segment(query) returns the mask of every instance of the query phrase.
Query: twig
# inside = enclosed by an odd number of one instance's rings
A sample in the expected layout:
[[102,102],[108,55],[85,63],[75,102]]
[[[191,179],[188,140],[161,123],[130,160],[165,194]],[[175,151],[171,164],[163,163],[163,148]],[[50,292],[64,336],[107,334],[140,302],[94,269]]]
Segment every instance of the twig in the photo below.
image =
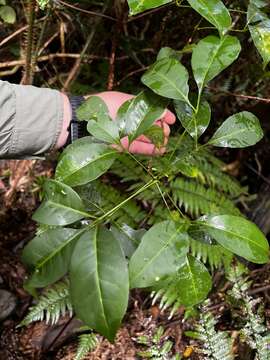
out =
[[[10,35],[8,36],[0,42],[0,47],[1,47],[11,40],[15,37],[23,32],[28,29],[29,25],[26,25],[21,28],[17,30]],[[37,19],[37,23],[45,20],[46,18],[46,16],[43,17],[38,20]]]
[[215,88],[210,86],[206,86],[208,89],[218,93],[223,93],[231,96],[236,97],[242,98],[248,100],[254,100],[259,102],[263,102],[270,103],[270,98],[264,98],[253,96],[240,94]]
[[[50,61],[56,58],[67,58],[78,59],[82,56],[80,54],[72,53],[53,53],[55,54],[50,54],[41,56],[36,59],[37,63],[38,62]],[[25,64],[25,60],[21,59],[17,60],[5,62],[0,63],[0,68],[4,68],[16,66],[22,66]],[[93,55],[84,55],[83,60],[89,61],[87,60],[102,59],[109,59],[108,57],[104,57]]]
[[[96,30],[100,22],[101,17],[95,19],[94,25],[92,26],[92,30],[88,36],[85,44],[81,52],[80,56],[76,61],[73,67],[70,72],[70,73],[63,86],[62,91],[67,91],[70,85],[78,73],[84,56],[88,50],[89,47],[92,42],[93,39],[96,32]],[[104,13],[107,7],[106,3],[103,7],[103,13]]]
[[29,27],[28,26],[27,33],[26,43],[25,64],[25,72],[22,79],[21,83],[26,85],[30,85],[32,83],[33,65],[33,48],[34,36],[35,14],[35,1],[33,0],[28,0],[27,9],[27,19]]
[[132,76],[138,73],[145,71],[150,67],[148,66],[144,67],[143,67],[139,69],[133,71],[124,76],[124,77],[117,82],[117,86],[119,86],[123,81]]
[[63,5],[78,11],[91,15],[108,19],[113,21],[117,21],[116,19],[110,16],[106,15],[102,13],[99,13],[92,11],[80,8],[80,7],[70,4],[62,0],[56,0]]

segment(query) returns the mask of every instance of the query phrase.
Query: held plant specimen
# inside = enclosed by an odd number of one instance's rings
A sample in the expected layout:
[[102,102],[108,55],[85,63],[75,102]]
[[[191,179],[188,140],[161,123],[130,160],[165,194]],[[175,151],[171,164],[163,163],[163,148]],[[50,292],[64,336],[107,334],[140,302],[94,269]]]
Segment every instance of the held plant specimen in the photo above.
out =
[[[157,60],[142,77],[142,82],[148,89],[122,105],[115,121],[111,121],[106,104],[100,98],[93,96],[78,109],[78,118],[82,121],[87,121],[89,136],[78,140],[66,148],[59,158],[54,179],[46,181],[44,200],[33,217],[41,225],[39,233],[23,250],[23,260],[32,273],[26,285],[29,290],[46,287],[67,276],[70,283],[70,300],[75,313],[86,325],[113,341],[127,309],[129,290],[135,288],[146,288],[158,294],[164,294],[164,289],[171,290],[165,295],[168,306],[177,300],[177,305],[193,306],[204,300],[211,289],[211,278],[205,264],[191,254],[190,249],[194,241],[214,248],[227,256],[235,254],[255,263],[262,264],[268,261],[269,249],[267,240],[257,226],[243,217],[232,201],[216,190],[205,191],[199,181],[211,181],[206,169],[202,175],[200,156],[211,157],[208,146],[242,148],[256,144],[264,136],[259,121],[253,114],[246,111],[234,114],[224,121],[207,143],[200,142],[200,138],[207,129],[211,119],[211,107],[204,97],[204,90],[208,83],[237,59],[241,49],[239,38],[227,34],[232,24],[229,12],[220,0],[212,0],[207,2],[189,0],[190,5],[218,29],[218,35],[210,35],[200,40],[193,48],[191,59],[191,67],[197,86],[197,94],[189,93],[189,73],[181,63],[175,51],[171,49],[161,50]],[[183,129],[182,133],[168,144],[168,151],[164,156],[152,160],[145,164],[145,160],[126,151],[119,152],[116,148],[121,148],[121,139],[127,135],[130,143],[140,135],[147,135],[158,147],[163,145],[163,132],[155,124],[155,120],[161,117],[169,103],[174,105],[175,111]],[[96,199],[95,187],[104,188],[106,176],[110,176],[110,171],[120,174],[129,172],[124,163],[128,157],[134,161],[133,174],[141,174],[138,184],[130,188],[123,187],[121,201],[112,201],[111,207],[105,209]],[[146,201],[154,194],[153,208],[162,209],[151,220],[140,218],[135,200]],[[154,6],[153,1],[129,1],[134,13],[150,8],[142,4]],[[230,185],[226,187],[237,198],[238,186],[220,171],[220,181]],[[124,221],[131,214],[138,215],[138,220],[134,218],[134,229]],[[202,195],[198,204],[191,196],[192,190]],[[212,12],[212,7],[220,7],[220,12]],[[115,189],[107,193],[109,199]],[[128,206],[133,202],[132,211]]]

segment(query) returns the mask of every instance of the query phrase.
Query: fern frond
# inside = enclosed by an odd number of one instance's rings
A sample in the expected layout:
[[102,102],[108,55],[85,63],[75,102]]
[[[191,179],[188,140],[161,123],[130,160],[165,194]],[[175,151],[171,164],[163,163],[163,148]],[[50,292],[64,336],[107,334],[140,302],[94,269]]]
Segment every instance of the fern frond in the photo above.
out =
[[237,180],[233,178],[224,172],[221,167],[215,165],[211,163],[206,161],[206,159],[200,159],[196,162],[196,166],[200,171],[201,176],[198,177],[198,180],[205,184],[215,188],[225,193],[228,193],[230,196],[235,197],[239,196],[248,191],[240,185]]
[[261,300],[260,298],[254,299],[248,295],[248,290],[251,284],[246,275],[247,271],[242,264],[241,263],[229,270],[228,277],[234,284],[233,289],[228,293],[233,297],[240,302],[246,323],[240,333],[241,337],[252,349],[256,350],[256,360],[268,360],[270,357],[270,332],[265,324],[265,320],[263,315],[264,311],[264,307],[262,305],[258,306]]
[[31,307],[28,314],[23,320],[20,325],[25,326],[33,322],[37,321],[41,321],[45,320],[47,324],[48,323],[52,324],[56,324],[61,316],[65,315],[68,311],[70,318],[73,312],[72,307],[69,291],[69,285],[67,281],[63,281],[56,284],[52,287],[46,290],[40,297],[37,304]]
[[[107,211],[111,210],[115,205],[120,203],[126,199],[126,196],[122,194],[120,190],[117,189],[110,185],[104,183],[100,181],[96,181],[91,183],[86,186],[81,187],[77,189],[78,192],[82,198],[86,205],[88,210],[94,212],[97,216],[102,215]],[[111,220],[119,223],[120,224],[125,223],[132,227],[139,223],[144,219],[146,215],[142,208],[136,203],[136,200],[132,200],[128,202],[110,217]]]
[[222,331],[216,331],[215,328],[217,321],[214,317],[209,311],[205,311],[205,308],[202,308],[199,322],[196,327],[196,335],[199,340],[203,342],[203,347],[202,351],[204,355],[204,360],[233,360],[234,358],[232,354],[232,342],[227,333]]
[[180,207],[183,206],[186,212],[190,213],[193,216],[197,217],[203,214],[212,214],[214,213],[240,215],[240,211],[236,207],[233,202],[215,189],[208,189],[203,186],[199,184],[195,181],[190,179],[189,180],[178,178],[170,184],[174,200]]
[[98,339],[96,334],[92,333],[86,333],[88,334],[83,334],[79,336],[79,342],[76,354],[74,360],[83,360],[87,354],[95,349],[98,343]]
[[204,263],[204,265],[208,263],[211,269],[212,270],[217,269],[223,266],[227,266],[231,263],[233,256],[233,254],[221,246],[219,245],[212,245],[204,243],[191,239],[190,240],[190,251],[192,255],[193,256]]

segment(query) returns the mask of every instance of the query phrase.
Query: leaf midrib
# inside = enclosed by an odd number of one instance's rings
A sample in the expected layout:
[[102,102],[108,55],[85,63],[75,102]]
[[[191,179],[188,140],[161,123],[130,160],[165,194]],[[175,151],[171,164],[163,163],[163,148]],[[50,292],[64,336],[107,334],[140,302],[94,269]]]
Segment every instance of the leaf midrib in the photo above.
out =
[[132,284],[134,281],[134,279],[136,279],[144,272],[146,268],[150,266],[158,256],[162,253],[165,248],[167,248],[168,244],[172,244],[171,243],[178,234],[183,227],[183,225],[182,225],[178,228],[177,228],[175,232],[169,239],[151,259],[144,267],[142,267],[141,271],[136,274],[136,277],[133,278],[131,282]]
[[75,174],[79,171],[93,163],[102,159],[108,156],[117,153],[114,151],[110,152],[106,152],[108,153],[102,155],[98,157],[93,159],[86,164],[77,168],[70,172],[69,173],[67,176],[61,176],[57,178],[62,180],[67,179]]
[[238,234],[232,231],[222,228],[213,226],[213,225],[204,222],[203,225],[212,229],[219,231],[223,231],[223,232],[238,238],[245,240],[249,243],[253,244],[258,247],[262,249],[265,252],[267,252],[267,248],[266,250],[264,247],[257,243],[253,241],[252,240],[252,239],[246,237],[240,234]]
[[56,207],[56,208],[58,207],[62,209],[63,209],[80,214],[81,215],[84,217],[89,217],[91,216],[87,213],[83,211],[73,208],[67,206],[62,204],[58,203],[55,202],[50,199],[49,198],[46,202]]
[[[224,43],[226,39],[228,39],[227,35],[222,38],[218,40],[220,40],[220,43],[218,45],[216,50],[213,54],[211,61],[209,61],[208,65],[207,70],[204,77],[201,85],[199,89],[200,93],[205,84],[205,80],[210,70],[211,66],[212,66],[217,55]],[[212,79],[207,80],[209,81]]]
[[85,230],[86,229],[81,229],[81,230],[77,232],[69,238],[68,239],[66,242],[62,243],[53,251],[47,256],[45,257],[37,263],[36,268],[37,269],[39,269],[46,265],[46,263],[52,259],[53,257],[57,255],[57,253],[62,251],[62,249],[69,245],[74,239],[82,234]]
[[105,325],[109,334],[110,331],[110,329],[105,313],[105,308],[103,302],[102,293],[100,284],[99,279],[99,268],[98,263],[99,265],[98,259],[97,240],[97,236],[98,228],[97,226],[94,230],[94,235],[93,242],[94,246],[95,262],[95,277],[98,294],[98,295],[100,302],[102,314],[102,316],[104,320]]
[[[187,96],[183,93],[182,92],[172,81],[161,73],[157,72],[154,67],[152,70],[156,75],[162,78],[162,79],[167,81],[181,96],[181,99],[180,100],[184,99],[185,101],[185,102],[189,104],[189,100]],[[182,65],[180,64],[179,64],[180,66]],[[184,66],[183,68],[185,69]]]

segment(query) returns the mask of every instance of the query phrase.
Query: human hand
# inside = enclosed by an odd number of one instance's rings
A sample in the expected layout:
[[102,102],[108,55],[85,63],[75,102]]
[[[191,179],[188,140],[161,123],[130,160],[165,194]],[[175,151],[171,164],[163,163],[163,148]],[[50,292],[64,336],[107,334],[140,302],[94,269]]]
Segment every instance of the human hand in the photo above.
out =
[[[163,129],[164,137],[164,142],[162,147],[157,148],[146,136],[142,135],[135,140],[129,144],[129,141],[127,136],[121,139],[121,144],[124,149],[134,154],[153,155],[161,155],[166,151],[166,147],[170,133],[170,125],[174,124],[175,120],[175,115],[171,112],[166,109],[161,118],[156,120],[155,124],[159,126]],[[95,94],[95,96],[99,96],[106,104],[108,108],[110,116],[114,120],[116,117],[118,110],[124,102],[134,97],[133,95],[115,91],[108,91]],[[120,147],[116,145],[114,146],[121,151]]]

